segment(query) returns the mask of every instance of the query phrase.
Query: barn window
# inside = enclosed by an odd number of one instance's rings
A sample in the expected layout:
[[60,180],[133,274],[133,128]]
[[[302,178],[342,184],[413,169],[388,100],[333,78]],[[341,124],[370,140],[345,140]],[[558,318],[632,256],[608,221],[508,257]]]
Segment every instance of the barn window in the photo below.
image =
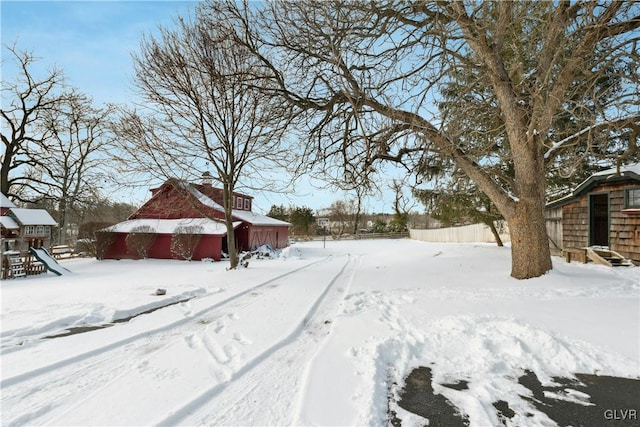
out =
[[640,208],[640,188],[634,188],[632,189],[628,189],[626,190],[625,199],[625,208]]
[[241,197],[237,197],[237,201],[236,206],[237,209],[242,209],[243,205],[243,199]]
[[36,233],[36,226],[30,225],[25,227],[25,235],[35,235]]
[[244,202],[244,209],[246,210],[250,210],[250,201],[249,199],[245,199]]

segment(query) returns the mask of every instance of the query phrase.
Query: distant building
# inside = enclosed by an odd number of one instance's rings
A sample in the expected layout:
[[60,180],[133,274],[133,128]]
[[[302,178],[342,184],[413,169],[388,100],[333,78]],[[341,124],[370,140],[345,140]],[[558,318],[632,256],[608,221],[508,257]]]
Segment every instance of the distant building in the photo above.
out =
[[44,272],[39,268],[30,269],[32,264],[28,252],[29,248],[49,248],[51,244],[52,227],[56,227],[57,223],[46,210],[17,208],[5,195],[0,193],[0,256],[2,260],[2,277],[6,278],[10,271],[10,257],[15,263],[19,259],[23,262],[23,258],[27,259],[25,267],[27,274]]
[[28,209],[18,208],[2,193],[0,201],[0,233],[2,240],[2,248],[3,252],[11,250],[26,253],[30,247],[37,248],[43,247],[48,248],[51,244],[51,228],[57,226],[57,223],[46,210],[40,209]]
[[[100,259],[138,259],[140,255],[127,246],[127,237],[138,230],[146,230],[152,236],[147,253],[147,258],[172,259],[183,258],[171,248],[178,235],[187,231],[198,240],[190,259],[199,260],[205,258],[220,260],[223,252],[227,253],[227,240],[222,189],[213,187],[207,179],[201,185],[172,179],[165,182],[162,186],[151,190],[152,197],[125,221],[106,228],[97,233],[97,243]],[[239,251],[251,251],[263,245],[268,245],[275,249],[288,246],[290,223],[252,212],[253,197],[239,193],[233,193],[233,221],[236,247]]]

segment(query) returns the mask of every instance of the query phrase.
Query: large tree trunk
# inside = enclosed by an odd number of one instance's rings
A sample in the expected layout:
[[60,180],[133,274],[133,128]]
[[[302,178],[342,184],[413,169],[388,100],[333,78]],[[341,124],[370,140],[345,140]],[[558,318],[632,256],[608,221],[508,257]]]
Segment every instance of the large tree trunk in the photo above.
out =
[[0,192],[6,196],[9,194],[10,186],[9,176],[9,172],[11,164],[13,158],[12,147],[5,144],[5,152],[0,170]]
[[528,144],[514,144],[514,165],[516,176],[518,198],[513,215],[505,218],[509,224],[512,252],[512,267],[511,276],[518,279],[526,279],[540,276],[552,269],[551,256],[544,214],[545,204],[545,186],[544,161],[538,145],[529,140]]
[[524,202],[521,200],[518,204],[517,212],[515,216],[508,221],[510,232],[512,255],[512,267],[511,276],[518,279],[526,279],[540,276],[552,269],[549,245],[543,213],[536,209],[535,203]]
[[235,242],[235,235],[233,225],[232,211],[233,209],[233,191],[228,183],[224,183],[223,188],[223,192],[225,216],[225,221],[227,232],[227,245],[230,265],[229,269],[236,269],[239,263],[239,259]]
[[66,234],[67,214],[67,196],[63,193],[60,199],[59,204],[59,217],[58,224],[59,230],[58,237],[58,241],[53,243],[60,244],[66,244],[66,240],[67,236]]

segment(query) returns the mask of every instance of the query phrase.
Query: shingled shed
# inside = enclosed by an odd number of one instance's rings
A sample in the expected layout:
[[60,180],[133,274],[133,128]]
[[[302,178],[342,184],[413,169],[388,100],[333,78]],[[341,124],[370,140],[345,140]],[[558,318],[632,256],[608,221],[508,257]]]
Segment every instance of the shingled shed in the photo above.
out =
[[597,247],[610,249],[640,264],[640,163],[615,169],[611,169],[596,173],[583,182],[568,195],[547,205],[545,214],[551,249],[564,252],[577,248]]

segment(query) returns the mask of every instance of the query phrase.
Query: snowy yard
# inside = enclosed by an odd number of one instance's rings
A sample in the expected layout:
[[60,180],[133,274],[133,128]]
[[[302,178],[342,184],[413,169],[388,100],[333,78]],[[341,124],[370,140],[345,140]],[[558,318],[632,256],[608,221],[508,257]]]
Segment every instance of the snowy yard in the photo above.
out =
[[[640,374],[640,269],[576,264],[554,257],[554,270],[542,278],[520,281],[510,278],[510,250],[490,245],[426,243],[408,240],[360,241],[295,243],[276,259],[252,260],[248,269],[226,272],[227,263],[75,259],[62,262],[73,274],[59,277],[51,274],[2,282],[2,425],[34,425],[386,425],[390,408],[406,423],[426,424],[424,420],[396,406],[398,387],[415,367],[428,366],[432,370],[434,391],[446,397],[468,415],[471,426],[499,425],[493,401],[506,401],[515,412],[510,425],[554,425],[524,398],[530,392],[514,380],[530,369],[545,385],[554,377],[583,373],[638,378]],[[50,338],[72,327],[109,326],[73,335]],[[468,389],[454,390],[440,384],[468,381]],[[156,288],[168,289],[165,296],[155,296]],[[140,316],[135,315],[163,305],[167,306]],[[130,321],[110,323],[134,315]]]

